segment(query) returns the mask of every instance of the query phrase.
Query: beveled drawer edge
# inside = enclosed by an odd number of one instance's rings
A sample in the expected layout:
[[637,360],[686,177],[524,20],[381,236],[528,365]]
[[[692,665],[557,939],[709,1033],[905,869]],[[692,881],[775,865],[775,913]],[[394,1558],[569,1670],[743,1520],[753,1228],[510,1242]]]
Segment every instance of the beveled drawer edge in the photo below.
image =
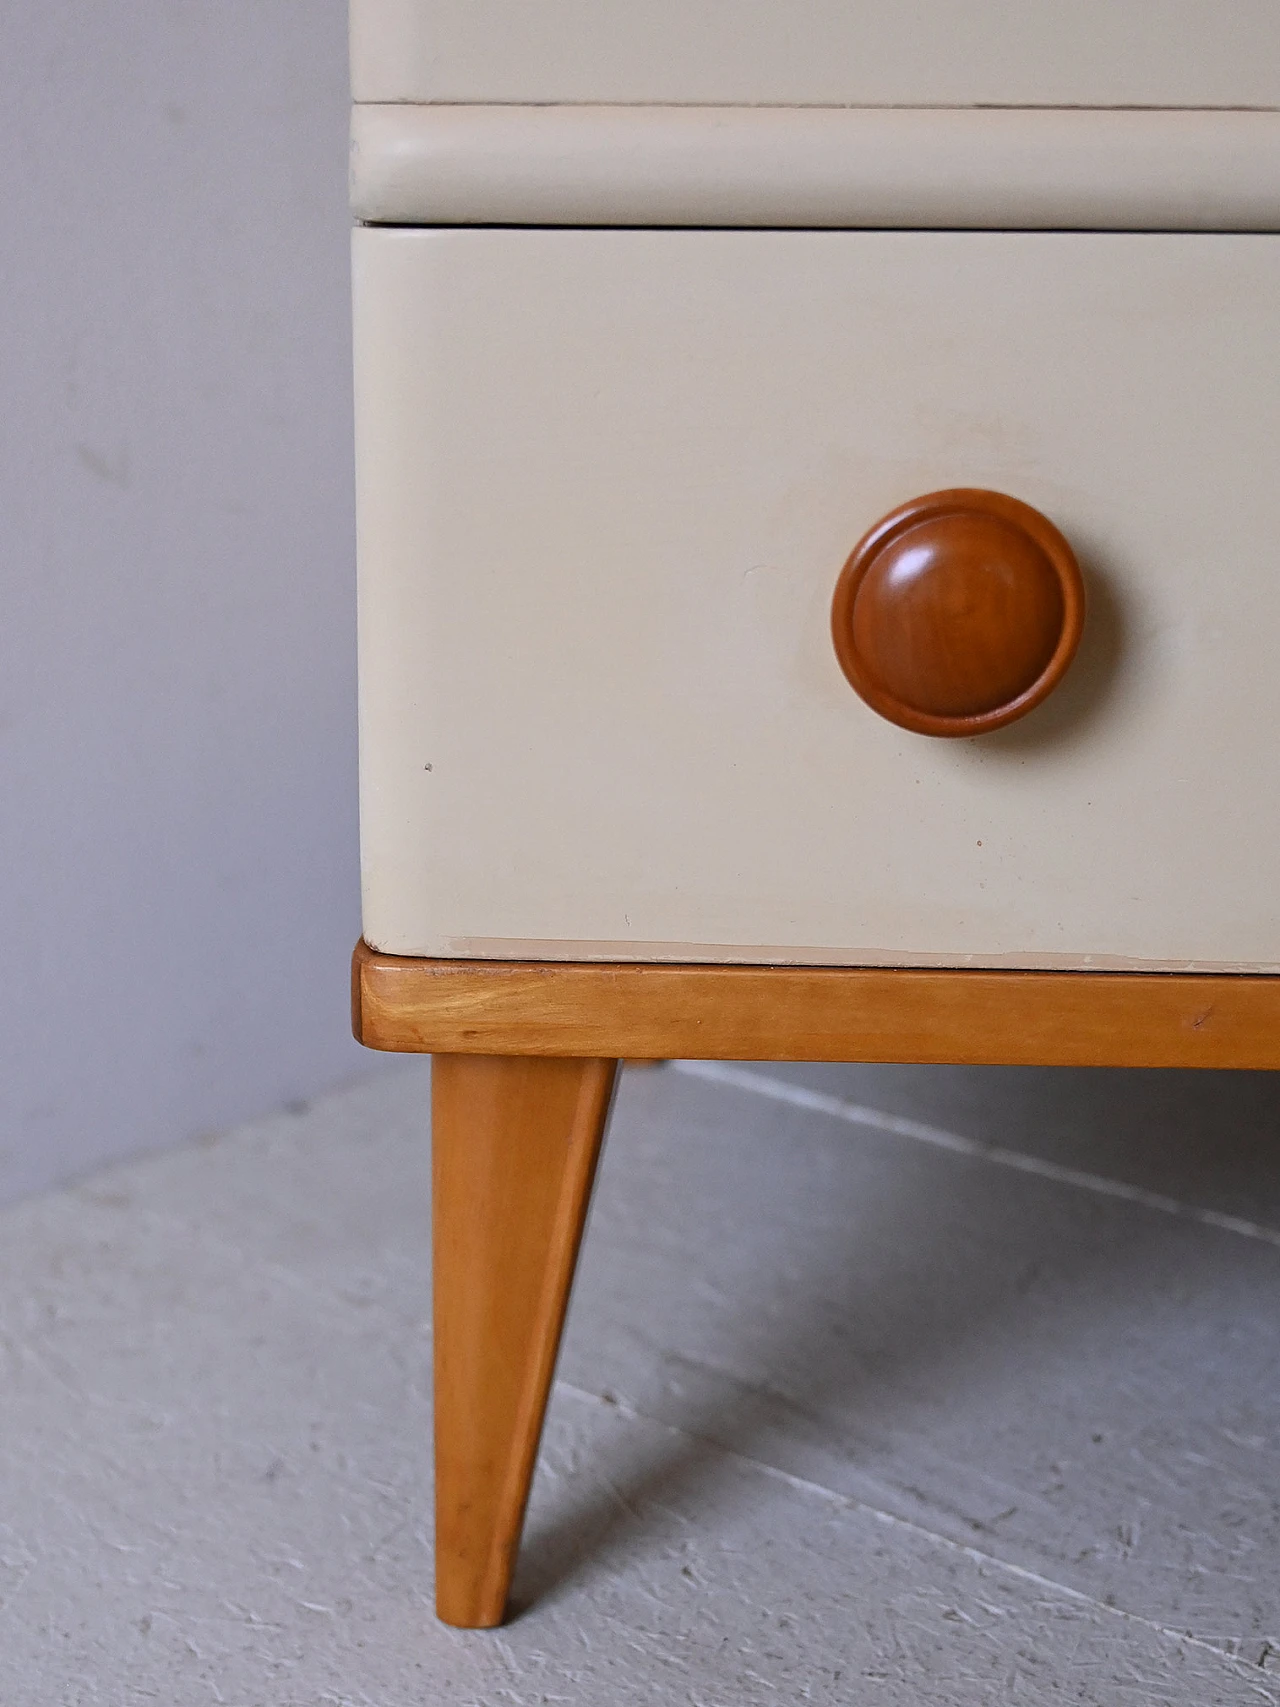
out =
[[908,228],[1280,231],[1280,112],[1215,110],[974,109],[415,105],[357,103],[352,112],[351,197],[354,216],[368,223],[787,228]]
[[365,1046],[393,1052],[598,1057],[1233,1068],[1280,1068],[1280,977],[1195,974],[606,964],[428,960],[379,954],[361,942],[352,962],[353,1031]]

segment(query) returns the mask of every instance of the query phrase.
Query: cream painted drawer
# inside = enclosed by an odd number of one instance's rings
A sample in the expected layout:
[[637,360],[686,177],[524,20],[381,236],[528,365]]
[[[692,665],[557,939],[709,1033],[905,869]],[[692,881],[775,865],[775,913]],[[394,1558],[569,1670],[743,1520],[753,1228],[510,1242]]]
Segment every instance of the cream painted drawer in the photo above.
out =
[[[1280,237],[868,232],[363,230],[355,238],[365,937],[393,954],[912,964],[1280,967],[1277,885],[1280,578]],[[996,487],[1039,507],[1074,543],[1092,600],[1081,654],[1058,692],[1020,724],[970,741],[915,736],[875,716],[846,685],[829,641],[831,591],[853,543],[877,517],[913,495],[948,486]]]
[[1275,106],[1280,104],[1280,9],[1270,0],[930,0],[616,0],[352,0],[352,74],[355,99],[367,102],[600,102],[790,104],[1137,106]]

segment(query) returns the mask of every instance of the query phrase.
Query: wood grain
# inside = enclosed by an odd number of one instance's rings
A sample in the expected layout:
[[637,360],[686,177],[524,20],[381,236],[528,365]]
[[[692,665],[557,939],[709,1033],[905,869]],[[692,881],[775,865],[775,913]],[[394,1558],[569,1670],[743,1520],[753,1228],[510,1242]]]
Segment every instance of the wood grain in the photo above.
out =
[[435,960],[381,955],[360,944],[353,963],[355,1036],[370,1047],[391,1051],[607,1057],[1260,1068],[1280,1068],[1280,977],[1202,974],[780,967]]
[[462,1627],[490,1627],[502,1621],[575,1262],[616,1070],[613,1060],[519,1059],[444,1054],[432,1066],[432,1111],[436,1518],[436,1599],[440,1619]]

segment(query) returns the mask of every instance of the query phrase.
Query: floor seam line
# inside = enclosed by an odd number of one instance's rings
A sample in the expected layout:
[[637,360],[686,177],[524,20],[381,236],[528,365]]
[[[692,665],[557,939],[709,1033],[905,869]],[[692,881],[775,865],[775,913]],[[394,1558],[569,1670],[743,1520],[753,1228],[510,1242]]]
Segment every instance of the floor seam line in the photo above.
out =
[[1255,1668],[1213,1643],[1092,1596],[908,1519],[739,1451],[644,1412],[622,1396],[612,1392],[608,1398],[559,1378],[554,1383],[555,1392],[611,1410],[628,1420],[642,1421],[707,1449],[796,1490],[816,1496],[841,1509],[858,1512],[890,1528],[899,1529],[931,1543],[1078,1604],[1140,1626],[1169,1640],[1185,1643],[1218,1659],[1247,1683],[1262,1700],[1280,1707],[1280,1698],[1248,1674]]
[[672,1062],[673,1070],[691,1078],[736,1089],[813,1113],[918,1142],[940,1150],[1116,1200],[1280,1248],[1280,1229],[1189,1203],[1118,1180],[1058,1164],[822,1092],[723,1063],[695,1061]]

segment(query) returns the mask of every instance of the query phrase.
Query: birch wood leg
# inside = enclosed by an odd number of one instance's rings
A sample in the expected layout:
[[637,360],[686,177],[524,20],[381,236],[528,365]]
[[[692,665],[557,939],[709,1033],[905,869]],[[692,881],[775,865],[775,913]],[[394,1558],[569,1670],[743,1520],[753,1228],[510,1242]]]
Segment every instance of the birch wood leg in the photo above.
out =
[[616,1061],[446,1054],[433,1062],[433,1205],[437,1612],[446,1623],[467,1627],[494,1627],[503,1617],[561,1330],[616,1070]]

